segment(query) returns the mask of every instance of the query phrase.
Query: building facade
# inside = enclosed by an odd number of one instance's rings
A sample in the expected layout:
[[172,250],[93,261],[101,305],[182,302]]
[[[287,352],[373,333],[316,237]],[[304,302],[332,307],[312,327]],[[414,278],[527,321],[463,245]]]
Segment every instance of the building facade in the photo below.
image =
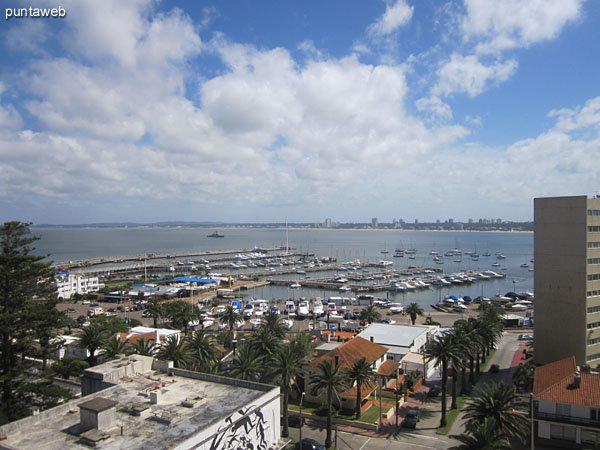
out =
[[571,357],[538,367],[535,372],[533,394],[534,405],[535,434],[539,444],[544,442],[539,440],[553,440],[552,445],[558,445],[560,441],[571,444],[582,444],[585,448],[589,448],[600,443],[600,374],[578,370],[574,357]]
[[535,301],[534,305],[535,361],[539,364],[545,364],[574,355],[578,364],[596,367],[600,364],[600,198],[589,198],[585,196],[538,198],[534,199],[534,258],[535,268],[534,279]]
[[55,280],[57,288],[57,298],[65,300],[69,299],[76,294],[86,294],[91,292],[95,292],[105,286],[101,284],[98,277],[89,277],[79,274],[70,273],[69,270],[56,275]]

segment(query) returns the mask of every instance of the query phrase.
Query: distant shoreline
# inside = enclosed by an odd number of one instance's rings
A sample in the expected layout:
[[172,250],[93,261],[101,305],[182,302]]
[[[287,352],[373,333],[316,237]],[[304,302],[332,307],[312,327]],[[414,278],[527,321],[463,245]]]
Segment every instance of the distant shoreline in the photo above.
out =
[[[240,225],[215,225],[211,226],[201,225],[196,226],[188,225],[117,225],[111,226],[77,225],[31,225],[29,229],[104,229],[108,230],[113,229],[126,229],[130,230],[141,229],[236,229],[261,229],[286,230],[286,226],[262,226]],[[533,230],[466,230],[444,229],[402,229],[380,228],[332,228],[308,226],[287,226],[288,230],[304,230],[327,231],[371,231],[394,232],[442,232],[465,233],[479,233],[483,232],[498,233],[533,233]]]

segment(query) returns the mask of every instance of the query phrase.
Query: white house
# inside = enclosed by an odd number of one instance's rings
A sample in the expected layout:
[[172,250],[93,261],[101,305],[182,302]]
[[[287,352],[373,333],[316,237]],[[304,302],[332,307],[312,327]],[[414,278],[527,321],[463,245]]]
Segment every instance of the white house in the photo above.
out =
[[556,441],[567,441],[573,443],[593,446],[600,441],[600,374],[591,372],[587,370],[578,370],[574,356],[542,366],[535,369],[533,394],[534,404],[534,417],[537,430],[536,437]]

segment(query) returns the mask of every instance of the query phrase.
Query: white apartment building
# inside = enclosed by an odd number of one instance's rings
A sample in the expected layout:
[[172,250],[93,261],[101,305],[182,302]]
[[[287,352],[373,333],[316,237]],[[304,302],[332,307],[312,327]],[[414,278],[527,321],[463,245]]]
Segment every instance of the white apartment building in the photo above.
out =
[[74,294],[86,294],[91,292],[95,292],[104,287],[104,284],[99,282],[99,277],[89,277],[82,274],[70,273],[68,270],[57,274],[55,278],[57,289],[57,298],[64,300],[70,299]]

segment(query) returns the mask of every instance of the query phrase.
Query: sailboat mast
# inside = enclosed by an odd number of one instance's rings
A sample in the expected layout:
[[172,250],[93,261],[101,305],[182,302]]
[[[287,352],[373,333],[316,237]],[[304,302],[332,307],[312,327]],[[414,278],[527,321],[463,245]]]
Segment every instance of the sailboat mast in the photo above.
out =
[[289,243],[288,228],[288,224],[287,217],[285,218],[286,224],[286,249],[285,253],[287,257],[288,254],[289,248]]

